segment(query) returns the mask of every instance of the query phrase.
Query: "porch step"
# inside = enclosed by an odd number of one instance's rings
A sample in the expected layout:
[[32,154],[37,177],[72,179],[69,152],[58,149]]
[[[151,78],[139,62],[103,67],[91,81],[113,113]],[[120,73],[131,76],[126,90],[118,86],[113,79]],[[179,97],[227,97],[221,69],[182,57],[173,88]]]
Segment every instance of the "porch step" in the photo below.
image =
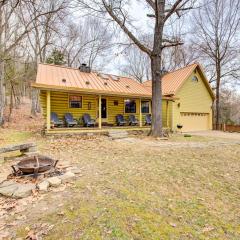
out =
[[113,139],[118,139],[127,138],[128,136],[128,132],[124,130],[110,130],[108,136],[112,138]]

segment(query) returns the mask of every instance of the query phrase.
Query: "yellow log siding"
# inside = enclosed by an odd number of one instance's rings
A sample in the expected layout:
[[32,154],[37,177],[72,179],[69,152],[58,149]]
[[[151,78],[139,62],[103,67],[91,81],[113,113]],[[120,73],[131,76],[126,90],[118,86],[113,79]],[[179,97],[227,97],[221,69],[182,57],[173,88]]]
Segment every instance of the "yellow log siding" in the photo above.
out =
[[[209,129],[212,129],[212,103],[213,101],[211,96],[202,79],[201,75],[197,72],[195,73],[193,72],[190,76],[184,83],[175,96],[179,99],[172,103],[171,114],[172,124],[172,128],[173,130],[177,130],[177,124],[181,124],[181,114],[179,113],[207,113],[209,116]],[[198,82],[191,81],[193,76],[197,76],[198,80]]]
[[[64,115],[64,114],[68,112],[72,113],[74,118],[79,119],[85,113],[89,113],[91,117],[95,119],[96,117],[97,101],[96,103],[97,96],[91,95],[84,95],[77,93],[73,93],[69,94],[65,92],[51,92],[51,112],[56,112],[61,119]],[[82,97],[82,108],[70,108],[69,105],[69,95],[83,96]],[[41,91],[40,97],[43,114],[45,117],[46,113],[46,95],[45,91]],[[88,103],[91,103],[91,110],[88,110]]]
[[[84,113],[89,113],[93,119],[97,120],[98,116],[98,95],[89,95],[77,93],[58,92],[54,91],[51,94],[51,112],[56,112],[60,118],[63,118],[64,114],[68,112],[73,114],[74,118],[78,119],[81,118]],[[102,123],[106,123],[116,125],[116,114],[123,114],[127,120],[130,113],[125,113],[124,100],[127,99],[134,99],[136,102],[136,112],[135,116],[139,119],[140,115],[140,98],[131,98],[115,96],[106,96],[102,95],[102,99],[107,99],[107,119],[102,119]],[[82,108],[69,108],[69,95],[75,95],[82,96]],[[42,109],[42,113],[46,119],[46,91],[42,90],[40,93],[40,101]],[[167,117],[166,106],[167,108],[166,100],[163,100],[163,106],[162,104],[163,112],[163,126],[167,128]],[[168,114],[168,122],[169,122],[168,126],[170,126],[171,118],[171,101],[169,101]],[[145,125],[145,113],[142,113],[142,124]],[[91,103],[91,110],[88,109],[88,103]],[[114,101],[118,101],[118,105],[114,105]],[[150,99],[142,99],[142,101],[149,100]]]

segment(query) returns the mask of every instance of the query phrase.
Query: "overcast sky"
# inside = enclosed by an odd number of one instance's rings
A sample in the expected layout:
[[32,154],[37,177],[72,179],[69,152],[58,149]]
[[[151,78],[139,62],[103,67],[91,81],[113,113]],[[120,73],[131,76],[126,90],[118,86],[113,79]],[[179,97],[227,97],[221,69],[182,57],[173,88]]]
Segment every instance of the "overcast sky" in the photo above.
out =
[[[134,21],[134,25],[138,30],[137,34],[138,33],[140,32],[141,34],[146,33],[152,33],[152,26],[153,28],[152,19],[148,17],[147,18],[147,13],[151,13],[151,10],[141,3],[137,1],[132,1],[131,8],[130,6],[128,10],[129,14]],[[174,28],[173,32],[176,31],[180,31],[185,34],[184,36],[184,40],[185,44],[187,43],[192,36],[191,31],[192,26],[191,21],[191,15],[194,14],[194,10],[192,10],[179,19],[177,18],[174,19],[174,25],[173,23]],[[114,48],[112,53],[113,56],[110,61],[106,62],[106,66],[103,72],[115,74],[119,75],[119,64],[120,64],[124,63],[124,59],[122,54],[118,54],[121,52],[116,48]],[[234,87],[239,93],[240,91],[240,86],[236,86]],[[169,26],[165,26],[165,30],[166,29],[171,29],[167,27]],[[122,33],[122,36],[126,37],[124,33]],[[200,60],[197,61],[201,64],[202,64]],[[170,34],[168,35],[171,35],[171,30],[170,30]]]

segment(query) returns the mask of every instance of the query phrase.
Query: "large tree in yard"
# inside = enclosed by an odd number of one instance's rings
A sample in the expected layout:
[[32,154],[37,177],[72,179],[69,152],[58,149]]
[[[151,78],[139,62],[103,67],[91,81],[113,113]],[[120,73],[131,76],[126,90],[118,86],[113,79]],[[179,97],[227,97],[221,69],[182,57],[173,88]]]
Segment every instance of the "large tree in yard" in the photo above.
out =
[[[183,12],[193,8],[194,0],[177,0],[173,1],[171,0],[167,1],[163,0],[143,0],[139,1],[119,0],[78,0],[79,5],[87,10],[92,14],[102,14],[104,18],[112,21],[117,24],[120,28],[130,40],[132,44],[136,45],[138,48],[149,56],[151,63],[152,85],[152,136],[157,137],[162,136],[162,73],[164,72],[162,68],[162,52],[164,48],[183,44],[178,38],[165,37],[168,35],[164,33],[164,28],[166,24],[170,20],[172,16],[179,17],[181,16]],[[146,9],[149,11],[147,15],[149,17],[153,36],[153,42],[150,44],[146,43],[141,39],[141,35],[138,33],[137,28],[134,23],[132,10],[133,4],[141,4],[139,3],[145,4]],[[143,18],[146,16],[146,15],[141,17]]]

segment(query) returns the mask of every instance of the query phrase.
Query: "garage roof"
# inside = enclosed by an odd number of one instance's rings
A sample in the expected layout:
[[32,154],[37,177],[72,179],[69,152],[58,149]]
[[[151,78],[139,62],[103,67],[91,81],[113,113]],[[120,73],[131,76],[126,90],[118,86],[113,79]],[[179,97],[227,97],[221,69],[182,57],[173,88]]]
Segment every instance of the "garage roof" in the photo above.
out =
[[[179,69],[168,73],[163,76],[162,81],[162,89],[163,95],[176,95],[177,92],[185,81],[192,73],[195,69],[197,69],[202,77],[203,80],[206,86],[209,91],[210,95],[214,98],[214,94],[203,71],[202,67],[197,63],[195,63]],[[148,80],[143,83],[143,84],[146,88],[151,89],[152,85],[152,80]]]

